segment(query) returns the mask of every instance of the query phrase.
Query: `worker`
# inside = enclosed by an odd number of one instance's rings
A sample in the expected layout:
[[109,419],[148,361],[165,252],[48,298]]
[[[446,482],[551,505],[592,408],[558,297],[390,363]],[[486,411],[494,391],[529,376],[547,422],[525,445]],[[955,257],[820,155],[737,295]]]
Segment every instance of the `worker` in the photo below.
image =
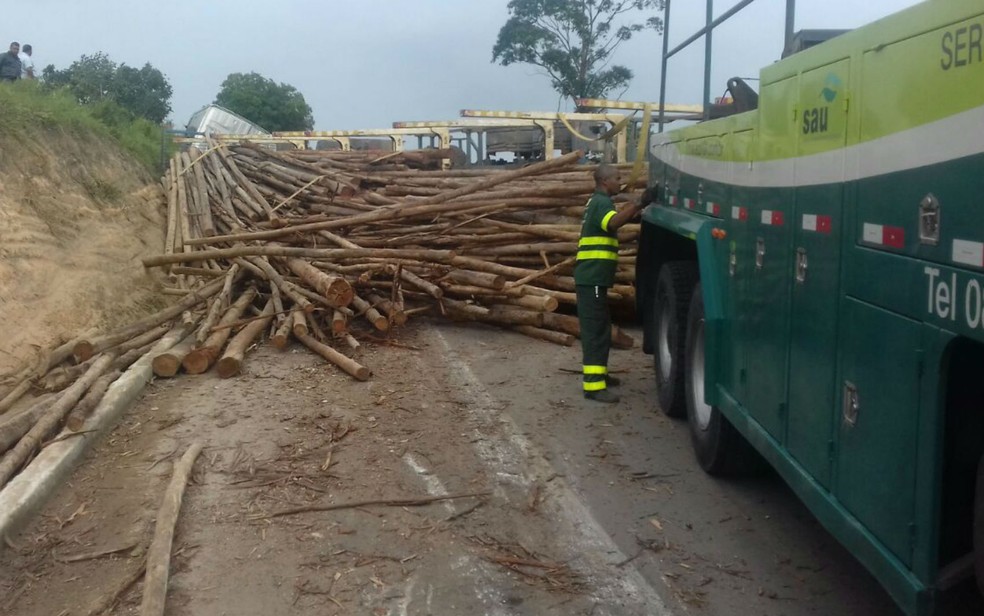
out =
[[35,74],[32,45],[26,43],[21,49],[19,56],[21,63],[21,79],[32,80],[38,78]]
[[11,42],[8,53],[0,54],[0,80],[5,81],[15,81],[20,79],[22,67],[21,62],[19,58],[20,46],[18,42]]
[[607,366],[611,341],[611,323],[607,292],[614,283],[618,256],[617,230],[640,215],[643,208],[653,200],[648,189],[638,203],[630,203],[620,211],[616,211],[611,197],[621,192],[619,170],[612,165],[602,164],[594,172],[595,192],[588,202],[584,213],[574,272],[582,349],[583,392],[586,399],[607,403],[618,403],[619,397],[607,388],[619,385],[619,379],[608,375]]

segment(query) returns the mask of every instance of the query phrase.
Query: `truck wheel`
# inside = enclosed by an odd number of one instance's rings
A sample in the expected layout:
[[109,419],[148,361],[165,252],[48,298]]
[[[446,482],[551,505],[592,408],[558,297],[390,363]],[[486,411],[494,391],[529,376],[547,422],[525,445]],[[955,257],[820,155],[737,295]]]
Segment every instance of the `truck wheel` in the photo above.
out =
[[978,588],[984,594],[984,456],[978,464],[976,483],[974,506],[973,539],[975,571]]
[[750,474],[763,469],[763,459],[717,408],[705,403],[705,317],[701,286],[698,282],[693,293],[687,320],[685,381],[687,416],[693,445],[698,462],[707,473],[716,476],[734,476]]
[[684,369],[687,317],[693,291],[699,277],[697,264],[689,261],[667,262],[661,267],[652,304],[652,319],[654,339],[654,372],[660,409],[668,416],[677,418],[686,416],[686,401],[684,393]]

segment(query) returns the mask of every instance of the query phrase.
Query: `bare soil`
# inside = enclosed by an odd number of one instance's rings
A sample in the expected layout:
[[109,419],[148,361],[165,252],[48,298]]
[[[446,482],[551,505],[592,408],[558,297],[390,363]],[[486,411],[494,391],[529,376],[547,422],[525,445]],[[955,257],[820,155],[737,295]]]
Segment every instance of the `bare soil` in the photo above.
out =
[[93,327],[104,327],[135,319],[165,302],[154,279],[140,265],[140,257],[160,252],[163,241],[163,193],[144,170],[127,158],[115,144],[98,139],[55,134],[33,141],[0,144],[4,154],[0,159],[0,321],[8,325],[0,345],[0,374],[11,372],[34,358],[40,350]]

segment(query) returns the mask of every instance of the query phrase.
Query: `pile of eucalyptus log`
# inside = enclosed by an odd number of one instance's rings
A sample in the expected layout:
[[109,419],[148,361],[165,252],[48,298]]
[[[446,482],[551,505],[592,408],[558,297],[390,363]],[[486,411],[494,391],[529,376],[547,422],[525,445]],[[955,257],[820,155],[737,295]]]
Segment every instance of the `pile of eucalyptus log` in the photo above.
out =
[[[335,348],[358,349],[362,341],[377,340],[418,313],[488,323],[561,344],[572,345],[579,333],[576,317],[556,310],[576,303],[572,273],[584,205],[594,190],[594,165],[579,165],[580,151],[519,168],[439,169],[448,151],[430,150],[394,153],[303,150],[276,151],[248,143],[221,145],[211,142],[205,151],[193,148],[174,157],[162,182],[168,197],[168,224],[164,254],[143,260],[146,267],[165,267],[174,284],[167,292],[181,295],[220,279],[223,288],[212,297],[192,345],[179,345],[170,359],[158,361],[157,374],[202,373],[217,363],[220,376],[236,375],[246,349],[268,329],[272,345],[283,349],[293,337],[358,379],[368,378],[369,370]],[[621,250],[612,301],[632,305],[637,224],[620,229]],[[626,165],[622,175],[631,182],[620,199],[636,199],[644,186],[645,172],[631,176]],[[632,340],[615,327],[614,345],[632,346]],[[243,328],[225,348],[232,329]]]

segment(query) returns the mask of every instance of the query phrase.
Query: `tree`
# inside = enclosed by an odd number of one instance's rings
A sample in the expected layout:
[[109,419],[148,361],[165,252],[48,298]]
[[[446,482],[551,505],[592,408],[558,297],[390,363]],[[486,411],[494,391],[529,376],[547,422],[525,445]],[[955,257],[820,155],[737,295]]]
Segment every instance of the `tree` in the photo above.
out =
[[270,131],[297,131],[313,129],[314,121],[311,108],[306,102],[302,94],[292,86],[283,83],[279,84],[255,72],[230,74],[222,84],[214,103],[223,106]]
[[609,91],[626,89],[633,76],[632,71],[625,66],[609,64],[618,47],[637,33],[647,29],[662,32],[663,23],[661,17],[639,15],[662,8],[664,0],[511,0],[508,5],[510,17],[500,30],[493,51],[493,61],[505,66],[518,62],[536,65],[543,69],[550,78],[554,89],[563,96],[571,98],[604,98]]
[[173,91],[166,77],[149,63],[138,69],[122,64],[118,65],[102,52],[91,55],[84,55],[65,69],[58,70],[52,65],[46,66],[41,75],[47,88],[67,88],[82,105],[90,105],[106,101],[114,102],[134,115],[158,124],[164,121],[171,110],[170,101]]

